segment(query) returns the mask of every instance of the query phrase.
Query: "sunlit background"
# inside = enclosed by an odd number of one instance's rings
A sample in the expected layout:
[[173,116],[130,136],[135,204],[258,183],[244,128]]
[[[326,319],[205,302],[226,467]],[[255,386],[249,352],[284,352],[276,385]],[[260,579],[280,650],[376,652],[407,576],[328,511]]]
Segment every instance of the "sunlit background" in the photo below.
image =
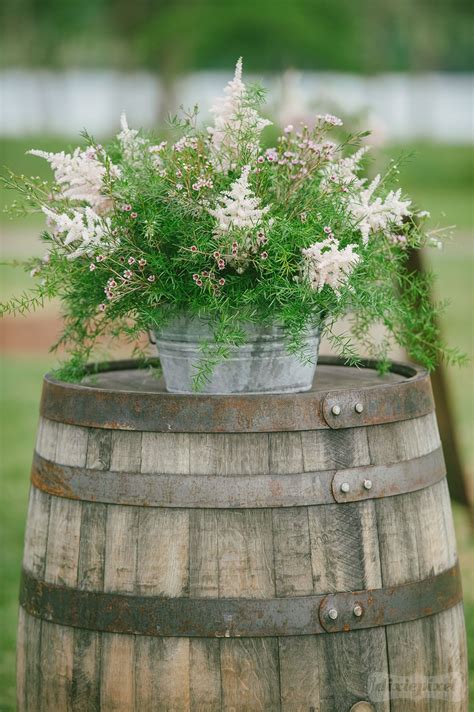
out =
[[[451,301],[441,319],[445,337],[473,357],[474,230],[473,85],[472,43],[473,19],[471,3],[464,0],[396,0],[335,0],[235,0],[3,0],[0,17],[2,40],[0,60],[0,161],[19,173],[49,177],[47,164],[24,153],[30,147],[56,151],[79,144],[83,127],[103,141],[117,132],[120,112],[126,109],[131,126],[159,127],[182,105],[201,104],[205,120],[207,107],[231,75],[236,59],[242,55],[247,80],[261,82],[268,90],[268,117],[277,125],[311,120],[313,114],[326,110],[341,116],[350,131],[370,128],[374,146],[372,172],[383,170],[390,156],[405,156],[399,182],[421,208],[431,212],[431,227],[452,226],[452,238],[443,249],[424,254],[425,264],[439,274],[435,297]],[[14,710],[14,651],[16,603],[29,473],[43,372],[54,366],[55,357],[47,353],[60,328],[58,304],[50,303],[42,312],[0,322],[2,358],[2,500],[0,519],[2,531],[3,581],[0,591],[0,710]],[[474,415],[473,362],[468,367],[447,371],[448,389],[468,490],[474,473]],[[3,261],[44,253],[37,237],[42,227],[39,217],[10,221],[6,211],[0,214]],[[474,559],[465,507],[454,505],[470,620],[474,611]],[[1,265],[1,301],[27,288],[31,281],[27,273]],[[1,209],[15,197],[2,192]],[[468,636],[474,643],[474,626],[471,619]]]

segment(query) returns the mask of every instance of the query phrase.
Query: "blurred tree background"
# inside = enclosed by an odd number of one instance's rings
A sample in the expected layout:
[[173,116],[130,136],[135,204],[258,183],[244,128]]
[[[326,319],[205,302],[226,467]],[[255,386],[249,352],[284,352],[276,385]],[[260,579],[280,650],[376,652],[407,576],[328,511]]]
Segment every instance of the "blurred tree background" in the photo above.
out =
[[291,66],[301,69],[345,71],[359,73],[422,71],[468,71],[473,67],[473,30],[472,3],[468,0],[398,0],[394,2],[379,0],[290,0],[230,0],[101,0],[3,0],[0,13],[3,38],[2,66],[79,67],[111,67],[129,70],[144,67],[170,75],[177,75],[193,69],[229,68],[241,54],[245,57],[247,69],[253,71],[283,70]]

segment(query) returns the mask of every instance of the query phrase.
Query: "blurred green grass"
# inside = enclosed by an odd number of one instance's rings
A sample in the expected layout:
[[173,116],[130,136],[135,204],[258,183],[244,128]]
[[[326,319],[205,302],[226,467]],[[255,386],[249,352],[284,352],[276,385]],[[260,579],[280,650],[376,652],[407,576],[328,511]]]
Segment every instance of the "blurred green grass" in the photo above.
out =
[[[42,375],[53,366],[53,358],[29,356],[3,358],[0,375],[3,406],[0,415],[0,433],[2,453],[0,484],[3,494],[0,505],[1,563],[3,578],[0,595],[0,710],[8,712],[15,709],[14,674],[14,656],[18,585],[26,510],[29,471],[34,444]],[[415,153],[414,157],[402,165],[400,184],[416,201],[419,207],[431,211],[433,225],[458,225],[453,241],[442,251],[432,250],[426,256],[429,263],[439,275],[436,296],[441,299],[449,298],[451,303],[442,319],[446,338],[474,357],[472,314],[474,285],[474,261],[473,242],[474,224],[472,189],[474,184],[472,146],[439,146],[425,142],[403,148],[403,153]],[[474,367],[472,361],[466,369],[449,369],[448,374],[458,433],[468,471],[472,474],[474,470],[474,396],[473,391]],[[57,138],[31,137],[27,139],[0,140],[0,164],[8,164],[18,173],[48,177],[49,169],[45,161],[24,154],[31,147],[57,151],[71,145],[71,141]],[[454,511],[459,550],[463,572],[470,660],[470,669],[474,671],[474,544],[466,510],[456,505]],[[5,258],[25,255],[33,248],[37,254],[42,254],[41,246],[31,238],[41,227],[41,218],[32,215],[25,221],[8,222],[4,214],[0,212],[0,229],[8,235],[3,251]],[[0,298],[4,299],[30,285],[30,279],[23,271],[0,266]],[[399,146],[385,148],[376,163],[400,153]],[[14,197],[3,191],[0,197],[0,208],[10,202]],[[474,697],[474,674],[470,690]]]

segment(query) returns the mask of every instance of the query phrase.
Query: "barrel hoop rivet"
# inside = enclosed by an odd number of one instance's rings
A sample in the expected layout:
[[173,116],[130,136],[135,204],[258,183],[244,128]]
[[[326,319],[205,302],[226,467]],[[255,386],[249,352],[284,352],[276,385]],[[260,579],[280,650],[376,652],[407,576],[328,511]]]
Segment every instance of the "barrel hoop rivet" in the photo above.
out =
[[247,508],[305,506],[323,504],[343,503],[410,492],[432,485],[441,480],[446,472],[443,456],[440,449],[421,457],[389,465],[373,465],[336,471],[330,470],[290,474],[260,475],[211,475],[155,474],[101,470],[56,464],[35,453],[31,473],[31,483],[37,488],[51,495],[84,501],[150,507],[215,508]]
[[[254,637],[327,634],[382,626],[423,618],[450,608],[462,600],[459,569],[457,565],[433,577],[397,586],[354,592],[341,592],[323,595],[267,599],[241,599],[173,598],[90,591],[68,587],[39,580],[30,572],[23,570],[20,592],[20,604],[31,615],[57,624],[102,632],[172,637]],[[356,606],[363,608],[363,616],[356,615]]]

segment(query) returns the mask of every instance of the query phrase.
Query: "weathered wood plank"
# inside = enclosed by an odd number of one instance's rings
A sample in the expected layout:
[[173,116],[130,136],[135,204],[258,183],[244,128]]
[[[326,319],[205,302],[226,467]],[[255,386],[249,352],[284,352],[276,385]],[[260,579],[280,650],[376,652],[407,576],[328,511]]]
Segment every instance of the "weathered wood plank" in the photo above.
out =
[[102,504],[95,504],[83,502],[82,506],[77,585],[79,589],[98,591],[102,591],[104,586],[105,548],[106,540],[107,506]]
[[428,415],[410,420],[387,424],[373,426],[367,429],[368,435],[370,455],[372,464],[388,464],[419,457],[435,450],[440,446],[440,441],[435,412]]
[[[275,591],[271,510],[246,510],[217,512],[218,528],[219,592],[220,597],[240,597],[259,598],[274,597]],[[278,644],[276,639],[222,639],[220,645],[222,700],[223,709],[254,710],[278,710],[280,697],[278,667]]]
[[55,462],[64,465],[78,466],[81,467],[86,465],[87,445],[89,433],[88,428],[59,423],[57,431],[57,444],[55,456]]
[[373,501],[366,502],[315,506],[308,508],[312,566],[314,586],[314,593],[321,593],[381,587],[381,578],[376,519]]
[[45,581],[70,586],[76,586],[77,580],[82,506],[81,502],[55,497],[51,498],[45,571]]
[[41,686],[40,703],[38,707],[38,712],[52,712],[52,710],[60,710],[66,712],[73,712],[72,703],[73,656],[74,629],[54,624],[43,620],[41,626],[41,649],[40,653],[41,663]]
[[349,428],[338,430],[303,431],[301,434],[304,465],[304,471],[312,471],[351,468],[370,464],[370,459],[367,435],[368,428]]
[[189,514],[187,510],[178,510],[142,508],[139,512],[137,555],[136,591],[141,594],[150,595],[182,596],[187,594],[189,582]]
[[53,461],[55,460],[59,423],[45,418],[40,418],[36,444],[36,450],[40,455],[46,459]]
[[134,660],[134,646],[135,636],[103,633],[101,643],[101,671],[100,694],[100,712],[130,712],[135,710],[135,688],[136,684]]
[[100,644],[101,634],[88,630],[74,629],[73,674],[71,694],[72,709],[76,712],[95,712],[100,709]]
[[235,709],[244,712],[259,710],[270,712],[277,712],[280,708],[280,692],[278,650],[278,640],[273,638],[252,639],[224,639],[220,640],[221,655],[222,709],[227,710]]
[[39,702],[41,695],[42,665],[41,652],[41,633],[42,621],[27,613],[20,606],[19,613],[18,633],[17,640],[17,700],[19,712],[38,712]]
[[106,539],[104,575],[104,591],[129,592],[134,592],[136,587],[137,547],[139,508],[113,505],[107,505]]
[[273,509],[273,530],[276,596],[285,596],[308,595],[313,594],[313,579],[312,575],[308,512],[306,507],[295,508]]
[[270,472],[273,474],[285,474],[298,473],[303,471],[303,457],[301,437],[301,432],[278,432],[269,434],[269,460]]
[[249,475],[267,473],[269,469],[269,454],[268,435],[264,433],[246,433],[232,434],[212,433],[208,434],[191,434],[190,439],[190,465],[192,474],[217,474],[222,475],[245,474]]
[[440,572],[453,565],[456,560],[455,538],[446,479],[432,486],[409,494],[375,500],[381,557],[383,584],[387,586],[418,580]]
[[281,712],[292,712],[313,710],[319,712],[342,712],[331,707],[325,706],[326,696],[332,685],[338,685],[337,681],[332,678],[326,664],[324,635],[318,636],[284,637],[279,639],[279,650],[281,689]]
[[192,712],[221,712],[221,701],[220,645],[219,640],[207,639],[190,639],[190,676],[189,680],[190,694],[190,708]]
[[219,597],[241,597],[260,598],[271,597],[275,595],[272,531],[272,516],[270,510],[230,510],[217,512],[218,536]]
[[86,466],[91,469],[106,470],[110,468],[112,444],[112,432],[104,429],[89,429],[87,448]]
[[[313,706],[317,709],[332,711],[347,710],[357,701],[370,699],[371,674],[375,671],[388,675],[385,633],[383,627],[369,630],[315,637],[311,642],[293,638],[281,641],[280,654],[282,673],[282,696],[285,708],[308,709]],[[308,508],[314,593],[377,588],[381,586],[381,572],[375,510],[373,501],[338,505],[325,505]],[[382,701],[377,708],[377,712],[388,712],[390,706]],[[303,675],[308,676],[308,686],[298,687]],[[300,660],[302,669],[298,673],[296,660]]]
[[[72,711],[72,698],[74,643],[74,629],[42,621],[41,628],[41,695],[39,709],[43,712],[54,710]],[[81,502],[52,497],[51,501],[44,577],[47,582],[73,587],[77,584],[80,532],[82,507]],[[74,451],[71,457],[79,458],[78,451]],[[64,440],[61,447],[65,447]]]
[[219,590],[218,557],[218,527],[217,514],[215,510],[196,509],[189,512],[190,519],[189,584],[189,596],[194,597],[204,597],[217,598]]
[[112,431],[110,469],[116,471],[140,472],[142,453],[142,432]]
[[398,683],[391,700],[391,712],[467,712],[468,707],[467,690],[467,678],[466,645],[463,608],[462,603],[452,608],[432,616],[407,623],[397,624],[387,627],[387,640],[392,680]]
[[141,473],[160,473],[189,474],[190,470],[190,450],[189,435],[186,433],[160,433],[144,432],[142,438]]
[[51,497],[34,487],[30,488],[28,511],[25,535],[24,553],[23,560],[23,567],[41,579],[44,575],[48,534],[50,505]]
[[190,708],[189,667],[189,639],[183,638],[156,638],[138,637],[137,641],[136,654],[136,677],[135,708],[129,707],[138,711],[151,712],[157,709],[168,710],[172,712],[188,712]]
[[[137,559],[137,549],[140,508],[134,507],[107,505],[104,577],[104,591],[136,593]],[[101,671],[100,686],[101,712],[134,710],[136,689],[135,660],[135,636],[111,634],[101,634]],[[142,449],[142,434],[138,432],[114,431],[112,435],[110,465],[111,469],[118,471],[140,472]]]
[[[106,505],[82,503],[82,512],[77,588],[81,589],[99,591],[103,591],[104,579],[106,517]],[[100,647],[101,635],[92,631],[74,629],[74,648],[72,702],[75,712],[92,712],[100,708]]]
[[[386,630],[390,673],[406,685],[418,684],[418,694],[411,700],[402,692],[391,701],[391,712],[448,712],[467,709],[467,703],[462,692],[466,668],[466,646],[463,627],[461,623],[462,606],[436,615],[407,623],[388,626]],[[383,584],[388,586],[421,579],[437,574],[453,565],[456,559],[455,540],[447,486],[444,480],[431,487],[409,494],[377,501],[376,506],[380,543]],[[428,693],[419,686],[420,681],[432,685],[441,684],[444,691],[441,695]]]

